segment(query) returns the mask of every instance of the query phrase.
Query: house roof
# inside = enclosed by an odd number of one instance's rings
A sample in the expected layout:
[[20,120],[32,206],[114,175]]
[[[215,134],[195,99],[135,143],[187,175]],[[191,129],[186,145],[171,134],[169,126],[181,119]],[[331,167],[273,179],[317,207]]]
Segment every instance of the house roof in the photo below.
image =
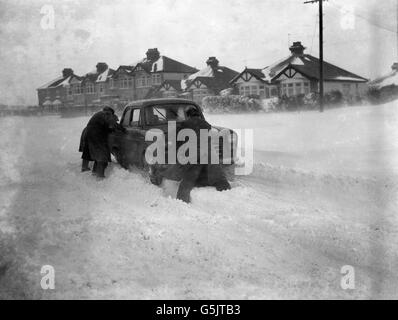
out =
[[398,86],[398,70],[392,69],[389,73],[385,75],[375,79],[369,83],[370,86],[378,88],[382,88],[390,86]]
[[[288,57],[266,68],[262,69],[262,73],[264,74],[264,79],[272,82],[276,80],[287,68],[291,67],[305,76],[319,81],[319,59],[311,55],[307,54],[297,55],[293,54]],[[323,62],[324,80],[327,81],[340,81],[361,82],[365,82],[369,80],[343,69],[325,61]]]
[[78,76],[74,74],[67,76],[66,77],[62,76],[55,79],[45,84],[38,88],[39,89],[45,89],[50,88],[63,87],[69,85],[72,79],[77,79],[80,81],[81,81],[83,77]]
[[248,68],[246,67],[242,72],[237,75],[231,80],[230,79],[230,83],[232,83],[239,79],[244,73],[248,73],[255,77],[258,80],[264,82],[268,82],[265,80],[265,76],[262,72],[262,69],[258,69]]
[[[238,76],[231,80],[231,83],[235,82],[245,71],[251,74],[259,80],[266,82],[274,82],[281,76],[286,69],[292,68],[306,77],[316,80],[319,80],[319,59],[311,55],[307,54],[298,55],[293,54],[281,60],[280,60],[269,66],[262,69],[245,68]],[[325,61],[323,62],[324,76],[324,81],[336,81],[359,82],[364,82],[368,81],[367,79],[345,70]]]
[[186,79],[181,81],[181,86],[183,90],[188,90],[193,83],[198,80],[209,88],[217,93],[225,89],[230,87],[230,81],[239,74],[235,71],[227,67],[221,66],[216,66],[214,67],[208,66],[201,70],[196,73],[191,75]]
[[105,82],[114,74],[115,70],[110,68],[107,68],[106,70],[100,73],[96,71],[93,71],[88,73],[84,76],[82,81],[85,82],[89,81],[92,82]]
[[166,56],[161,55],[157,60],[149,60],[146,58],[136,64],[135,68],[141,67],[148,73],[158,72],[187,73],[194,73],[198,71],[197,69],[177,61]]

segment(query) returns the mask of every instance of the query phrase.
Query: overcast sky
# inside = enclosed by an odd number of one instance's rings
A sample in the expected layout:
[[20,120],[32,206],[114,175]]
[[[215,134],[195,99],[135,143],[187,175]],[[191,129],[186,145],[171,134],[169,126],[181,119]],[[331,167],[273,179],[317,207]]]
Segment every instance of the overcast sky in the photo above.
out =
[[[28,0],[0,0],[0,103],[19,104],[37,104],[36,88],[59,76],[63,67],[70,67],[78,74],[84,74],[94,69],[97,62],[102,61],[114,68],[121,64],[131,64],[144,57],[148,48],[157,47],[162,54],[200,69],[204,67],[207,56],[216,56],[221,64],[241,72],[244,67],[262,68],[288,55],[288,41],[301,41],[307,48],[306,52],[318,56],[317,4],[303,4],[304,0],[61,0],[54,1]],[[396,0],[330,0],[325,3],[324,17],[325,59],[362,76],[369,78],[388,72],[393,62],[398,60],[397,45]],[[44,5],[52,5],[55,13],[54,28],[43,28],[41,23],[44,15],[40,12]]]

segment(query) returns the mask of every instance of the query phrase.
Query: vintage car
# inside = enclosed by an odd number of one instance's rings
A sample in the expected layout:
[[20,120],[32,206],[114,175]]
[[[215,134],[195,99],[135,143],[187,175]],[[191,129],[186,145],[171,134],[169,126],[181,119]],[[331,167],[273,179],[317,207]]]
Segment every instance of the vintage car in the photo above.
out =
[[[186,115],[186,111],[191,108],[196,108],[204,119],[202,109],[194,102],[189,100],[176,98],[170,99],[154,99],[135,101],[127,104],[124,109],[120,121],[125,130],[117,130],[109,135],[109,145],[111,152],[115,157],[118,163],[126,169],[132,166],[140,167],[149,173],[150,179],[153,184],[159,185],[164,177],[173,180],[180,180],[179,171],[174,169],[178,167],[174,162],[168,162],[168,149],[174,142],[170,141],[168,133],[169,127],[169,122],[173,121],[178,130],[178,124],[187,119]],[[211,131],[220,133],[223,132],[223,138],[213,139],[210,143],[211,147],[219,157],[219,162],[229,174],[234,164],[235,160],[237,141],[237,135],[233,130],[219,127],[212,127]],[[166,163],[148,163],[146,155],[146,150],[154,141],[146,141],[146,136],[149,130],[160,129],[166,140]],[[207,177],[200,177],[201,185],[206,185]]]

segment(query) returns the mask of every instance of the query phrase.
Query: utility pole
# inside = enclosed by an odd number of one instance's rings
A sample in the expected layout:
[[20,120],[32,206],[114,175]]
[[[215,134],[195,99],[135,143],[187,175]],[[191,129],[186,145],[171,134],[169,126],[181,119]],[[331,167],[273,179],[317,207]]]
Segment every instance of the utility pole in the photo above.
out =
[[324,108],[324,82],[323,61],[323,1],[326,1],[324,0],[312,0],[310,1],[306,1],[304,2],[305,4],[310,3],[317,3],[318,1],[319,9],[319,96],[320,112],[323,112]]

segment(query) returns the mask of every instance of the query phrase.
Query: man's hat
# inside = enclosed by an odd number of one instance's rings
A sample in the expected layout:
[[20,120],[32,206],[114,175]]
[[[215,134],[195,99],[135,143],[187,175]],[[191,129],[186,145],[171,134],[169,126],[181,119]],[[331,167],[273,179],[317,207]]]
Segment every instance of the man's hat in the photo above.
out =
[[113,114],[115,113],[114,109],[108,106],[106,106],[101,110],[105,112],[111,112],[109,113]]

